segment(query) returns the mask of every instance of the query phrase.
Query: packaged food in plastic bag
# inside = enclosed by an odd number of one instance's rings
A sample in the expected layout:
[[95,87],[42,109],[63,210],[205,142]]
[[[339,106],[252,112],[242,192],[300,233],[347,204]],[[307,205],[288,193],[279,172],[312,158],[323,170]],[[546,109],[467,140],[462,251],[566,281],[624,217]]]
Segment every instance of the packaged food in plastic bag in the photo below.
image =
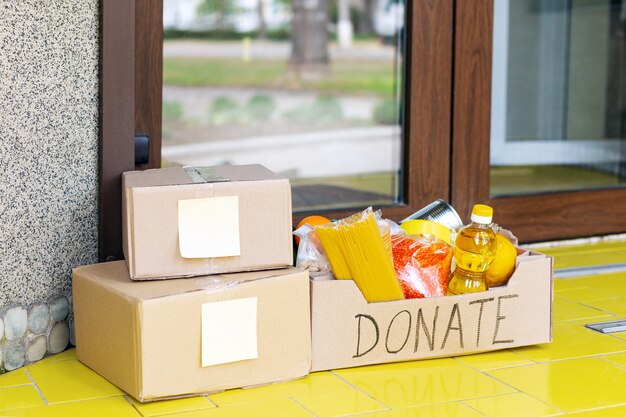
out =
[[391,231],[391,225],[387,220],[382,218],[382,211],[377,209],[374,214],[379,231],[383,239],[384,244],[387,251],[390,257],[392,256],[391,237],[392,232]]
[[302,268],[312,272],[331,272],[330,264],[319,239],[313,228],[309,225],[305,224],[294,231],[293,234],[300,238],[296,259],[296,267]]
[[316,226],[315,229],[330,262],[333,274],[336,279],[353,279],[368,302],[376,302],[403,299],[403,292],[395,275],[390,254],[385,244],[385,234],[390,235],[388,224],[383,222],[378,222],[375,214],[371,207],[365,210],[331,224]]
[[452,259],[452,249],[450,245],[432,236],[408,236],[396,234],[391,237],[394,268],[404,294],[405,298],[418,298],[442,296],[446,295]]

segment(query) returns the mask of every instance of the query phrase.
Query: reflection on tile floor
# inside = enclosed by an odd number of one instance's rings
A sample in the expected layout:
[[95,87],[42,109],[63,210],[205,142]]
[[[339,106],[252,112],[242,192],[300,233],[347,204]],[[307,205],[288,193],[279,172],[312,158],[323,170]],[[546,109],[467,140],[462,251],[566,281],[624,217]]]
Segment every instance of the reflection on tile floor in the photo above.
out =
[[490,371],[489,374],[514,388],[558,409],[568,412],[626,404],[626,391],[623,384],[626,379],[626,368],[597,357],[564,360],[520,367],[515,367]]
[[455,401],[496,395],[515,392],[512,388],[483,373],[450,358],[441,359],[379,365],[335,371],[335,373],[359,389],[391,408],[402,408],[451,401]]
[[545,362],[575,358],[601,355],[626,351],[626,345],[623,341],[601,333],[585,328],[584,324],[594,320],[584,320],[576,323],[564,322],[556,322],[553,326],[553,342],[545,344],[516,348],[512,350],[522,356],[537,362]]
[[[555,283],[553,343],[458,357],[371,366],[315,373],[303,379],[256,388],[232,390],[207,396],[143,404],[137,402],[77,361],[73,349],[18,370],[0,376],[0,416],[121,416],[236,417],[243,416],[336,417],[354,415],[376,417],[479,417],[484,416],[529,417],[570,415],[601,417],[626,416],[626,332],[607,335],[588,330],[584,325],[591,322],[626,318],[626,272],[558,279]],[[626,262],[626,242],[602,242],[594,245],[550,248],[547,252],[556,257],[557,267]]]

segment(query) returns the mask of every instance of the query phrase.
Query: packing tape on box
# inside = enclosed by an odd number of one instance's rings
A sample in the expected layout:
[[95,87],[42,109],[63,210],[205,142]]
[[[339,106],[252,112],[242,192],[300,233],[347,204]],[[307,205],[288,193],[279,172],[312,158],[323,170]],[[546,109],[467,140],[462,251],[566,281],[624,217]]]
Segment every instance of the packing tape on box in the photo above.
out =
[[[240,222],[239,215],[239,203],[238,196],[224,196],[182,200],[178,201],[179,250],[182,257],[188,259],[203,259],[209,263],[209,268],[213,271],[216,258],[239,256],[241,253],[239,227]],[[227,182],[232,181],[219,174],[211,167],[185,167],[184,169],[188,176],[196,183],[204,183]]]
[[232,180],[224,177],[216,172],[214,168],[210,167],[196,167],[188,166],[183,168],[189,177],[196,183],[205,183],[224,182],[228,182]]

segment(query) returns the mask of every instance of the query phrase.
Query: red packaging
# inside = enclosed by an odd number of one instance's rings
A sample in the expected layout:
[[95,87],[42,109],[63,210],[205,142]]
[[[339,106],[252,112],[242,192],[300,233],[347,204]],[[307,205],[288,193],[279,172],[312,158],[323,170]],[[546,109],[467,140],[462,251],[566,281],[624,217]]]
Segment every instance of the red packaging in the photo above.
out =
[[437,239],[424,236],[417,237],[394,235],[392,239],[392,249],[394,268],[398,279],[401,285],[405,298],[418,298],[442,296],[446,295],[452,259],[452,248],[444,242]]

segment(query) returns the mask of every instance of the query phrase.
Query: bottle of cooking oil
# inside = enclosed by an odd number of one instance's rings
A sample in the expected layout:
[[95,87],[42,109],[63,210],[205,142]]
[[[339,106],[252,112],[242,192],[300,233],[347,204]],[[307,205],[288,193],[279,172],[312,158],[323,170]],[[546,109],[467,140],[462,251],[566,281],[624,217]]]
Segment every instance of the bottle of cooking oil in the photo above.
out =
[[454,256],[456,263],[456,268],[448,286],[448,294],[451,295],[483,291],[487,290],[485,277],[487,269],[492,262],[495,256],[497,245],[496,235],[491,226],[493,213],[493,209],[487,205],[478,204],[473,207],[470,224],[463,227],[458,231],[455,241]]

